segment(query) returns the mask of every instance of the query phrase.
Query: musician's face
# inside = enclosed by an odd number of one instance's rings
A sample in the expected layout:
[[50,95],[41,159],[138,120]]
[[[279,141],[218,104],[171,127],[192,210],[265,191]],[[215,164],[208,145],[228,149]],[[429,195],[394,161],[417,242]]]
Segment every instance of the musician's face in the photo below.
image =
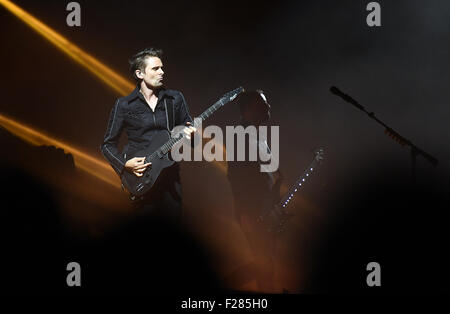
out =
[[150,88],[155,88],[159,87],[163,85],[163,78],[164,72],[162,69],[163,65],[161,60],[157,57],[148,57],[144,60],[146,60],[146,66],[143,72],[139,70],[136,70],[136,75],[144,81],[146,85]]

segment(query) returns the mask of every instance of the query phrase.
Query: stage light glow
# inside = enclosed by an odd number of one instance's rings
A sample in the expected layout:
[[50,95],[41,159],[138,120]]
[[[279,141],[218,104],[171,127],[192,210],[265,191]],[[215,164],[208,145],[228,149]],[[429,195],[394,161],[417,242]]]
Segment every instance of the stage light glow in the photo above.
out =
[[[60,34],[21,8],[10,1],[6,0],[0,0],[0,4],[65,53],[70,57],[81,65],[86,68],[98,78],[122,96],[129,94],[135,87],[135,85],[68,40]],[[37,145],[53,145],[61,148],[74,156],[76,166],[109,183],[120,188],[120,183],[117,179],[116,175],[109,164],[89,155],[74,147],[62,141],[53,138],[43,133],[10,118],[0,115],[0,123],[7,129],[14,134],[32,144]],[[221,172],[226,173],[227,169],[226,163],[217,161],[213,163]],[[108,171],[104,172],[106,167]],[[98,168],[100,164],[102,168]]]
[[57,32],[21,8],[10,1],[6,0],[0,0],[0,4],[49,41],[65,53],[74,60],[80,64],[121,95],[126,95],[136,86],[92,56],[84,51]]
[[[78,148],[75,147],[61,140],[56,139],[44,133],[33,128],[1,114],[0,115],[0,125],[7,130],[16,136],[33,145],[50,145],[61,148],[66,152],[72,154],[77,167],[118,188],[121,188],[121,185],[116,174],[107,162],[94,157]],[[227,167],[225,162],[216,162],[214,164],[221,172],[226,173],[227,171]]]
[[64,151],[73,155],[75,164],[77,167],[114,186],[120,189],[120,184],[115,173],[108,163],[92,156],[73,146],[60,140],[55,139],[46,134],[5,116],[0,114],[0,125],[7,130],[18,137],[33,145],[52,145],[63,149]]

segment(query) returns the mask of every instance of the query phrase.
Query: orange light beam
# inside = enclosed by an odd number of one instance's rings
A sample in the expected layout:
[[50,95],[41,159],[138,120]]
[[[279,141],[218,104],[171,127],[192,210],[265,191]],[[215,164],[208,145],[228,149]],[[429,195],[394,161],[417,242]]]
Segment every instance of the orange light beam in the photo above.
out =
[[[7,9],[64,52],[80,64],[85,67],[101,80],[116,91],[122,96],[129,94],[134,88],[133,84],[89,54],[83,51],[77,46],[27,12],[8,0],[0,0],[0,3]],[[44,144],[57,146],[74,155],[77,166],[87,171],[89,163],[89,166],[100,165],[109,167],[109,174],[106,176],[101,176],[102,180],[106,180],[109,182],[115,182],[114,186],[118,186],[118,181],[110,178],[110,174],[114,173],[108,164],[86,154],[64,142],[60,141],[13,120],[4,116],[0,116],[3,126],[18,136],[35,145],[42,145]],[[213,163],[223,172],[226,172],[226,166],[218,162]],[[88,171],[98,177],[97,170]]]
[[[91,156],[91,155],[60,140],[55,139],[46,134],[31,127],[0,114],[0,125],[15,135],[27,142],[33,145],[51,145],[62,148],[66,152],[72,154],[74,158],[75,165],[79,168],[100,179],[105,182],[110,184],[118,188],[122,188],[116,174],[107,162]],[[217,161],[213,164],[223,173],[227,172],[226,162],[219,162]]]
[[116,174],[108,163],[92,156],[85,152],[59,140],[53,138],[28,126],[13,120],[0,114],[0,125],[18,137],[33,145],[51,145],[62,148],[64,151],[73,154],[75,165],[79,168],[104,181],[120,189],[120,183],[117,179],[117,175]]
[[126,95],[136,86],[92,56],[82,50],[77,46],[49,27],[27,12],[22,9],[10,1],[6,0],[0,0],[0,4],[48,40],[68,55],[74,60],[86,68],[105,83],[121,95]]

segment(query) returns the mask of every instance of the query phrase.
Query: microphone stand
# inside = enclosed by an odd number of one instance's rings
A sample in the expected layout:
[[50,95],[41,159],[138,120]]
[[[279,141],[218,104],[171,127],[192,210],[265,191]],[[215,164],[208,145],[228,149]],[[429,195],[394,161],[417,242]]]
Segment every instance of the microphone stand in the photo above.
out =
[[413,185],[416,183],[416,175],[415,170],[417,155],[421,155],[429,162],[434,166],[438,165],[438,160],[426,152],[419,148],[412,142],[401,135],[396,131],[377,118],[373,112],[369,112],[360,104],[350,96],[342,92],[336,87],[332,86],[330,89],[331,93],[332,93],[342,98],[367,114],[367,115],[378,123],[382,125],[385,129],[384,133],[388,135],[402,146],[406,145],[410,147],[410,154],[412,162],[411,167]]

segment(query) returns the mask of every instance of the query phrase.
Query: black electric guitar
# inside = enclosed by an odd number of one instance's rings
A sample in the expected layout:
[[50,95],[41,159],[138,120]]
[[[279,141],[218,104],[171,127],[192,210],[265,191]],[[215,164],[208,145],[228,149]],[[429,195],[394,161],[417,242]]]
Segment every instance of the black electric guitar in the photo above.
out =
[[[169,158],[169,154],[174,145],[181,141],[186,134],[183,132],[172,133],[168,131],[162,131],[155,135],[148,147],[135,153],[131,158],[136,157],[145,157],[145,163],[151,162],[151,164],[140,177],[128,171],[123,171],[121,178],[123,187],[131,194],[131,198],[133,199],[137,196],[141,196],[151,189],[161,172],[166,168],[174,164],[176,162]],[[235,99],[238,95],[245,90],[241,87],[227,93],[205,111],[198,117],[194,119],[194,127],[198,127],[199,123],[211,115],[221,107]],[[175,127],[174,130],[179,130],[181,127]]]
[[294,197],[295,193],[296,193],[302,188],[313,172],[317,170],[318,165],[320,164],[323,159],[323,149],[317,149],[315,153],[314,159],[297,181],[294,183],[290,189],[278,203],[274,205],[273,204],[264,209],[257,220],[264,224],[268,232],[273,233],[279,233],[283,231],[285,225],[294,215],[286,210],[289,203]]

